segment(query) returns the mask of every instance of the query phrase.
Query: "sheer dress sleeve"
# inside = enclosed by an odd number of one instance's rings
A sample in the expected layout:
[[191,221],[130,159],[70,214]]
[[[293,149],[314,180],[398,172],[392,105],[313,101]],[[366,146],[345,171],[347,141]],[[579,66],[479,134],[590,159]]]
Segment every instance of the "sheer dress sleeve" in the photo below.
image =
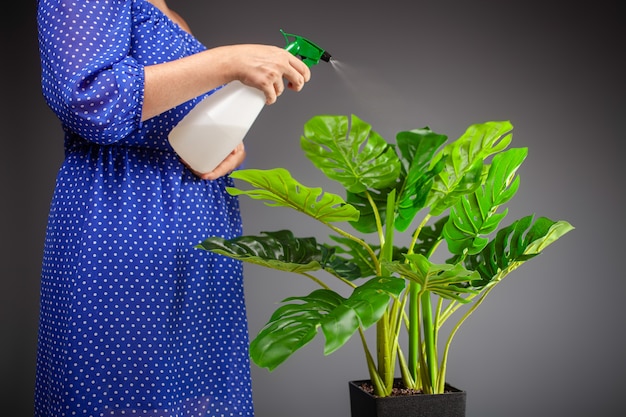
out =
[[143,102],[144,76],[143,66],[132,57],[132,0],[39,0],[38,9],[39,44],[42,69],[42,92],[48,104],[67,129],[90,141],[101,144],[110,144],[120,140],[141,126],[141,115]]

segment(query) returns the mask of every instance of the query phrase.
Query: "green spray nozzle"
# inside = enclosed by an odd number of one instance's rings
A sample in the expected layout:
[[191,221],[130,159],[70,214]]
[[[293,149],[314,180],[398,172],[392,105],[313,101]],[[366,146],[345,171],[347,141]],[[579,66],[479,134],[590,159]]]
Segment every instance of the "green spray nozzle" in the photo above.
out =
[[318,63],[320,59],[326,62],[330,62],[331,56],[329,53],[309,40],[299,35],[285,33],[282,29],[280,31],[283,35],[287,43],[285,49],[301,59],[308,67],[310,67]]

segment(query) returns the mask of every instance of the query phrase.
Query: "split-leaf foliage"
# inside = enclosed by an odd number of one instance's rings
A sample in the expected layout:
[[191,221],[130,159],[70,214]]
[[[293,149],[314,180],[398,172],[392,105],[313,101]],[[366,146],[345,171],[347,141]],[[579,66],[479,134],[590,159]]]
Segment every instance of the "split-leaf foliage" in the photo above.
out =
[[[288,207],[316,220],[328,228],[331,243],[321,243],[314,237],[297,237],[287,229],[226,240],[212,235],[196,247],[243,261],[305,276],[319,286],[309,294],[287,297],[250,344],[251,358],[258,366],[273,370],[322,332],[324,339],[324,353],[329,354],[340,348],[357,333],[361,339],[369,374],[378,396],[390,396],[397,365],[405,386],[433,394],[443,393],[446,380],[446,370],[451,343],[459,328],[499,283],[515,269],[543,252],[545,248],[573,229],[568,222],[529,215],[502,226],[508,210],[503,206],[514,197],[520,184],[517,172],[527,155],[527,148],[510,148],[512,125],[504,120],[472,125],[457,139],[448,143],[448,138],[426,127],[397,133],[395,144],[388,143],[367,123],[353,115],[318,115],[306,122],[300,143],[306,157],[322,172],[345,189],[345,197],[301,184],[285,169],[241,169],[230,174],[238,181],[247,184],[246,188],[228,188],[229,193],[262,201],[269,206]],[[369,346],[365,330],[375,328],[375,346]],[[402,247],[394,245],[399,236],[406,236],[409,244]],[[442,327],[447,323],[449,328],[443,340]],[[446,261],[435,262],[435,254]]]

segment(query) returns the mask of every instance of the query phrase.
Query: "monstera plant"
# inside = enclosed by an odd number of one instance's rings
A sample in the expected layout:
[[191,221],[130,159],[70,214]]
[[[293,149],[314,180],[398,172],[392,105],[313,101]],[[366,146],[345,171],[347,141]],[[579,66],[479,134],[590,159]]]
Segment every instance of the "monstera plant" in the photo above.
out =
[[[321,332],[325,340],[324,351],[327,355],[341,348],[354,334],[361,338],[370,378],[377,396],[391,396],[394,379],[401,379],[404,386],[429,394],[443,393],[446,386],[446,368],[452,340],[460,327],[502,280],[514,270],[543,252],[545,248],[574,228],[567,222],[529,215],[501,227],[508,210],[502,207],[517,193],[519,182],[518,169],[527,156],[527,148],[510,148],[512,125],[504,120],[472,125],[457,139],[448,143],[447,137],[426,127],[397,133],[395,144],[389,143],[373,130],[371,125],[353,115],[318,115],[306,122],[300,144],[307,158],[330,179],[345,188],[345,197],[301,184],[285,169],[243,169],[230,174],[243,185],[227,190],[233,195],[244,195],[274,207],[288,207],[309,216],[328,228],[328,239],[322,243],[315,237],[297,237],[287,229],[227,240],[213,236],[207,238],[198,248],[266,267],[298,274],[313,281],[318,287],[309,294],[295,295],[284,300],[250,344],[251,358],[259,366],[272,371]],[[368,339],[366,330],[371,327],[376,334]]]

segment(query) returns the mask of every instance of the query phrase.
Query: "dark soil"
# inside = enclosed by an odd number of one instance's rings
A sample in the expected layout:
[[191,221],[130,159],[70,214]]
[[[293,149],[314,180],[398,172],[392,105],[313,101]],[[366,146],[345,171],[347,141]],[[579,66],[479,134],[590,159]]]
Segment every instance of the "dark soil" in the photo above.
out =
[[[422,394],[423,391],[404,387],[403,383],[396,381],[393,386],[392,391],[390,396],[402,396],[411,395]],[[376,396],[374,393],[374,388],[372,384],[368,382],[363,382],[359,384],[360,388],[371,395]]]

